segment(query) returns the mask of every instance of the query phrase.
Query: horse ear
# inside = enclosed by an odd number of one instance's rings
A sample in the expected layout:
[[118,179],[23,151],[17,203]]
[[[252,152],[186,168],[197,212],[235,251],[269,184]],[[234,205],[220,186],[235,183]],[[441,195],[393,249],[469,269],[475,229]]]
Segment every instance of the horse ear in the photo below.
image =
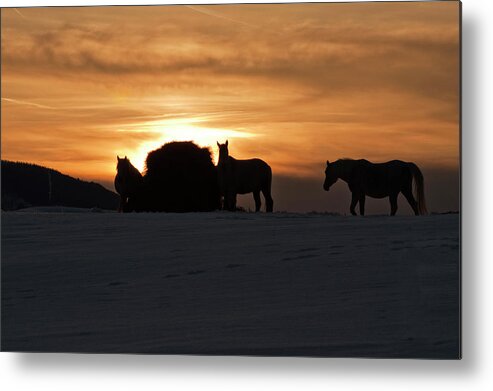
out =
[[126,154],[124,159],[127,160],[129,159],[127,157]]
[[217,140],[216,142],[218,147],[220,147],[220,144]]
[[227,139],[225,145],[228,146],[228,141]]
[[330,164],[328,160],[326,162],[328,167]]
[[118,155],[117,156],[117,161],[120,161],[120,159]]

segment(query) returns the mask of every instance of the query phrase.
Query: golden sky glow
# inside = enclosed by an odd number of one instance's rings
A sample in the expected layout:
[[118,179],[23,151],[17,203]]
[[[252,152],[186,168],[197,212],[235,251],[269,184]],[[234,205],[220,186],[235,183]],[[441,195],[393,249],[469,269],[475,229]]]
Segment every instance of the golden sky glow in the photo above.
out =
[[2,158],[41,164],[78,177],[110,182],[115,173],[115,155],[127,155],[141,170],[147,152],[167,141],[192,139],[201,145],[209,145],[216,152],[216,141],[230,141],[230,153],[237,158],[261,157],[273,167],[274,174],[319,178],[324,161],[342,157],[365,158],[375,161],[398,159],[414,161],[423,167],[458,169],[459,159],[459,6],[457,2],[440,2],[187,6],[2,9]]

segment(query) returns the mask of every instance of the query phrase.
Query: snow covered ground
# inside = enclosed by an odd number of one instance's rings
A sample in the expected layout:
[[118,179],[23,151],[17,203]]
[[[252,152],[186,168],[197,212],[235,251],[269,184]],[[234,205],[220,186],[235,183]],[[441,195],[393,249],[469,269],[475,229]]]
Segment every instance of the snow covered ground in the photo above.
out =
[[459,215],[438,215],[422,217],[342,217],[312,214],[254,214],[250,213],[154,214],[85,213],[77,210],[34,209],[30,211],[2,213],[2,351],[108,352],[327,356],[457,358],[459,353]]

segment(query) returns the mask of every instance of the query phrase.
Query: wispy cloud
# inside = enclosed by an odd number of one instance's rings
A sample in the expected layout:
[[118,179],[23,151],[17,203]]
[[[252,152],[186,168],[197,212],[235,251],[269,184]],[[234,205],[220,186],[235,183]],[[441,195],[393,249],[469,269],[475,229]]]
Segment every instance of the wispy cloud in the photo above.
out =
[[207,8],[202,7],[194,5],[186,5],[187,8],[191,9],[196,12],[213,17],[228,21],[234,23],[249,27],[258,29],[260,26],[250,23],[244,22],[244,21],[233,18],[230,17],[223,13],[215,11],[213,11],[211,5]]
[[43,109],[46,109],[53,110],[57,108],[53,107],[36,103],[32,102],[2,97],[1,100],[4,101],[20,105],[23,105],[30,106]]
[[20,12],[17,8],[13,8],[14,11],[20,16],[25,19],[29,19],[27,17]]

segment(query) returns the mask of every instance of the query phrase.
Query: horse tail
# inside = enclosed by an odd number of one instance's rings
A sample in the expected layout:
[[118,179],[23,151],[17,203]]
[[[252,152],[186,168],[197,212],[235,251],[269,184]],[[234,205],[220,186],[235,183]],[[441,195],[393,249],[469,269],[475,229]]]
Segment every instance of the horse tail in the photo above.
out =
[[272,171],[271,167],[267,164],[267,169],[266,188],[264,194],[264,195],[266,202],[266,212],[273,212],[273,204],[274,202],[272,198],[272,191],[271,187],[272,183]]
[[418,211],[420,215],[427,215],[427,210],[425,201],[424,188],[424,179],[421,171],[416,164],[412,163],[408,163],[409,168],[414,181],[414,186],[416,195]]
[[267,174],[267,179],[266,184],[270,192],[271,189],[272,181],[272,170],[270,166],[268,165],[266,166],[268,167]]

